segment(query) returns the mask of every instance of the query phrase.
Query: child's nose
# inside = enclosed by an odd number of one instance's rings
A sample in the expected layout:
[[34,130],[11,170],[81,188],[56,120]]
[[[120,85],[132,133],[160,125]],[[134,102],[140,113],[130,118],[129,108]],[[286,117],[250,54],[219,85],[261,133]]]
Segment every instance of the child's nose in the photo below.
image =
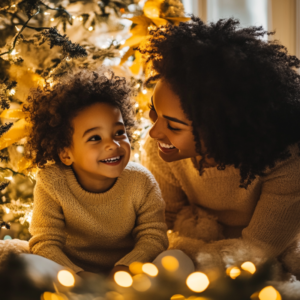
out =
[[109,140],[106,145],[105,148],[107,151],[112,150],[114,150],[120,147],[120,143],[117,141],[113,140]]

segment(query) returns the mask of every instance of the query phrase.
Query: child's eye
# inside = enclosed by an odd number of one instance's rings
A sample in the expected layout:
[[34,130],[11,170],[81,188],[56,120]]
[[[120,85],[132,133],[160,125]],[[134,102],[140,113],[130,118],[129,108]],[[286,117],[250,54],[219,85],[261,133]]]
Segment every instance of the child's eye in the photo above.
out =
[[120,136],[125,134],[125,131],[123,130],[119,130],[116,132],[116,136]]
[[171,127],[169,123],[167,125],[168,130],[169,129],[175,131],[179,131],[182,129],[176,128]]
[[91,137],[88,141],[97,141],[101,140],[101,137],[99,135],[95,135]]

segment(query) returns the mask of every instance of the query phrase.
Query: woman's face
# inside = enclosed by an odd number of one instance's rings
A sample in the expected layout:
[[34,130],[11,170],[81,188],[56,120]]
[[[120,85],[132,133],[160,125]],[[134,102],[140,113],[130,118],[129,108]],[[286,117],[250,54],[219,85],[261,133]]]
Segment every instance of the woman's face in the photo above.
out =
[[193,157],[201,157],[196,151],[192,123],[187,117],[181,107],[179,96],[174,93],[169,85],[166,81],[160,80],[157,84],[152,99],[152,104],[153,106],[150,112],[150,118],[154,123],[149,133],[151,137],[157,141],[157,145],[159,150],[159,154],[162,159],[168,162],[170,162]]

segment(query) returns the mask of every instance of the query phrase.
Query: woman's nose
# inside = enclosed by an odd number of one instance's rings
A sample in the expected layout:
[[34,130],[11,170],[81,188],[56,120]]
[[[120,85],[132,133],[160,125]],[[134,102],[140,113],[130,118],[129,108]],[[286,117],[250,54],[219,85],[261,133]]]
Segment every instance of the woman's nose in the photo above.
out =
[[153,125],[149,132],[150,137],[154,139],[161,139],[165,136],[164,135],[162,128],[161,123],[158,119]]

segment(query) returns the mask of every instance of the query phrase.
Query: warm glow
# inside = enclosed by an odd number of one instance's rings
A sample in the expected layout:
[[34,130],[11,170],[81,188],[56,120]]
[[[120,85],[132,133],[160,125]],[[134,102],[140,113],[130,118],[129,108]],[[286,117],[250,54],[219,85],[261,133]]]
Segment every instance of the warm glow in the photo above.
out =
[[201,292],[205,290],[208,286],[209,284],[209,280],[207,276],[203,273],[199,272],[195,272],[191,274],[190,274],[187,279],[186,282],[187,285],[192,291],[197,292]]
[[139,154],[137,153],[135,153],[134,156],[137,160],[139,158]]
[[136,102],[135,107],[138,108],[139,106],[138,102],[137,104]]
[[168,271],[173,272],[177,270],[179,266],[179,262],[178,261],[175,257],[171,256],[167,256],[163,257],[161,261],[164,268]]
[[73,16],[72,15],[72,19],[75,19],[77,17]]
[[150,263],[145,263],[142,268],[143,272],[153,277],[157,276],[158,272],[158,270],[156,266],[154,264]]
[[10,209],[9,208],[5,208],[6,213],[8,214],[10,211]]
[[143,94],[147,94],[147,90],[145,88],[142,92]]
[[72,273],[66,270],[61,270],[63,271],[59,271],[57,276],[58,280],[63,286],[70,287],[74,286],[75,282],[75,279]]
[[256,268],[254,264],[251,262],[246,262],[242,264],[241,267],[243,270],[247,271],[252,274],[254,274],[256,272]]
[[175,295],[174,295],[169,299],[172,300],[185,300],[186,299],[183,295],[177,294]]
[[92,31],[94,29],[93,26],[91,26],[87,29],[90,31]]
[[277,290],[273,287],[272,286],[268,286],[261,290],[258,296],[260,300],[281,300],[281,296]]
[[51,18],[50,21],[53,22],[54,20],[54,18]]
[[227,275],[231,277],[233,279],[237,278],[241,273],[241,270],[237,267],[231,267],[226,270]]
[[11,176],[7,177],[4,177],[4,179],[10,180],[10,181],[14,178]]
[[130,287],[132,285],[133,281],[132,277],[131,276],[128,272],[123,271],[119,271],[114,274],[114,279],[117,284],[122,287]]
[[144,271],[142,270],[143,264],[140,262],[134,262],[130,264],[129,269],[131,273],[136,274],[140,274]]
[[151,282],[149,278],[146,275],[142,274],[138,274],[133,277],[133,283],[132,285],[134,289],[140,292],[144,292],[150,288],[151,286]]
[[17,53],[15,49],[9,54],[14,55],[18,54],[18,51]]
[[65,298],[57,294],[49,292],[44,292],[41,298],[43,300],[65,300]]
[[10,95],[15,95],[16,92],[15,89],[11,89],[10,91]]
[[15,27],[17,31],[19,31],[21,30],[16,26]]

